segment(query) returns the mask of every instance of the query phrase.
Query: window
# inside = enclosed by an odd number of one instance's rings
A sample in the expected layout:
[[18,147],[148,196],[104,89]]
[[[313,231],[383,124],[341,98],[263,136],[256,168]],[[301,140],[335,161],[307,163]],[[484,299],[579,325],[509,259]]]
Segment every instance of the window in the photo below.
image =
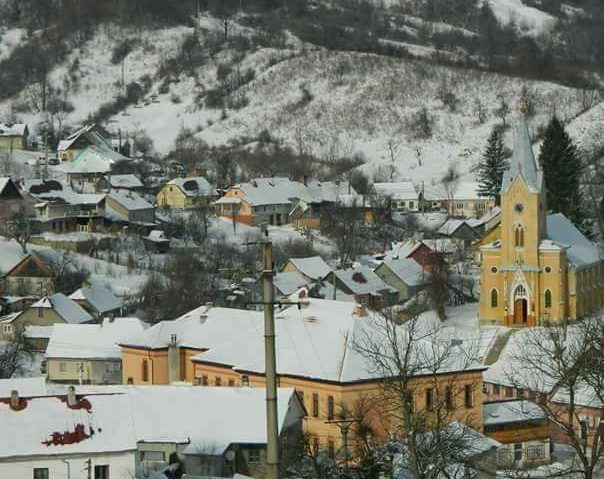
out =
[[235,386],[235,382],[234,379],[229,379],[228,381],[228,385],[229,387],[233,387]]
[[493,385],[493,394],[499,396],[501,392],[500,391],[500,386],[498,385]]
[[412,413],[415,412],[414,403],[414,399],[413,394],[411,391],[407,391],[405,395],[405,408],[408,413]]
[[472,385],[465,385],[464,392],[464,396],[465,406],[466,408],[470,408],[474,406],[473,387]]
[[215,386],[220,387],[222,386],[222,381],[221,377],[215,377]]
[[491,292],[491,307],[493,307],[494,308],[498,306],[498,292],[496,289],[492,289]]
[[97,465],[95,466],[94,467],[94,479],[109,479],[109,465]]
[[426,409],[431,412],[434,408],[434,391],[432,388],[428,388],[427,390],[426,388]]
[[3,333],[8,334],[12,333],[12,325],[8,324],[4,324],[6,325],[3,325]]
[[515,461],[521,461],[522,459],[522,444],[520,443],[515,443],[514,446],[514,457]]
[[335,456],[335,445],[333,439],[329,438],[331,439],[328,439],[328,453],[329,457],[333,459]]
[[545,447],[542,443],[538,445],[529,445],[526,449],[526,456],[527,460],[532,461],[542,460],[545,459]]
[[33,479],[49,479],[49,469],[47,468],[34,468],[33,473]]
[[448,387],[445,392],[445,404],[446,408],[450,410],[454,408],[454,401],[453,392],[451,387]]
[[209,382],[208,376],[206,375],[202,375],[201,382],[202,385],[204,386],[208,386]]
[[312,398],[312,413],[313,417],[318,417],[319,415],[319,397],[318,393],[313,393]]
[[241,386],[244,387],[249,387],[249,376],[247,375],[242,375],[241,378]]
[[551,308],[552,304],[552,295],[551,290],[547,289],[545,292],[545,299],[544,297],[545,308]]
[[59,362],[59,372],[64,373],[66,372],[67,366],[65,362],[61,362],[60,364]]
[[462,210],[464,209],[464,204],[462,203],[457,203],[456,206],[457,209]]
[[140,461],[145,462],[164,462],[165,460],[164,452],[162,451],[141,451],[140,454]]
[[498,270],[497,267],[493,266],[491,269],[492,274],[493,273],[497,273]]
[[587,439],[588,435],[588,424],[587,420],[580,420],[580,435],[581,439]]
[[259,464],[260,462],[260,450],[258,449],[250,449],[248,452],[248,462],[251,464]]
[[37,310],[37,317],[39,318],[43,318],[44,316],[44,309],[40,307],[38,307]]
[[505,387],[505,397],[513,397],[514,395],[514,393],[513,388],[509,387]]
[[545,272],[547,273],[551,273],[551,267],[547,266],[546,268],[545,266]]
[[412,201],[409,202],[409,207],[410,209],[414,208],[414,202]]
[[514,243],[515,247],[520,247],[520,248],[524,247],[524,228],[519,225],[515,227],[514,234]]
[[142,380],[143,382],[147,382],[149,379],[149,371],[148,362],[145,358],[142,362]]
[[328,420],[332,420],[334,417],[334,411],[335,407],[334,406],[334,397],[332,396],[328,396]]

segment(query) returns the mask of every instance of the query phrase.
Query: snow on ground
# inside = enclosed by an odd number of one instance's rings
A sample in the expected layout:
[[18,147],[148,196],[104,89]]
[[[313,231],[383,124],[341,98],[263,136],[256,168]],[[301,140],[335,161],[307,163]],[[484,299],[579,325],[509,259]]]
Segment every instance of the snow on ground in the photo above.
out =
[[520,31],[533,35],[538,35],[547,32],[555,25],[556,21],[555,17],[545,12],[533,7],[525,5],[522,0],[487,0],[499,22],[505,25],[513,22],[517,25]]
[[579,149],[588,154],[593,153],[602,148],[604,144],[604,102],[601,102],[585,113],[579,116],[570,122],[567,127],[567,132],[573,139]]
[[21,41],[26,35],[26,30],[21,28],[14,28],[12,29],[8,29],[4,31],[0,30],[0,61],[1,61],[9,57],[14,49],[18,46]]

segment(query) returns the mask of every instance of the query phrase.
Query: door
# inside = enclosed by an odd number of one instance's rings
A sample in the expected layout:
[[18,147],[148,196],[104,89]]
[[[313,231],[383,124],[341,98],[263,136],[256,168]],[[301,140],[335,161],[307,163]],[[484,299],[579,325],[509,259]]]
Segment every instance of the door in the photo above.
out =
[[527,319],[527,299],[516,299],[514,303],[514,323],[519,324],[526,323]]

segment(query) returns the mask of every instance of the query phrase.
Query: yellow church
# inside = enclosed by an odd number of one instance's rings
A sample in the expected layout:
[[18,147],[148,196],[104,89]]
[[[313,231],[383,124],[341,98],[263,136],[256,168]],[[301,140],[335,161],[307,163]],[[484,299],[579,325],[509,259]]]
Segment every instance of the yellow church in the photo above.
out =
[[546,195],[543,173],[535,160],[525,118],[522,114],[516,127],[513,154],[509,168],[504,174],[501,189],[501,238],[481,248],[482,265],[481,270],[480,318],[482,323],[512,326],[533,326],[570,319],[578,319],[601,308],[604,303],[604,269],[598,247],[590,241],[562,214],[547,214]]

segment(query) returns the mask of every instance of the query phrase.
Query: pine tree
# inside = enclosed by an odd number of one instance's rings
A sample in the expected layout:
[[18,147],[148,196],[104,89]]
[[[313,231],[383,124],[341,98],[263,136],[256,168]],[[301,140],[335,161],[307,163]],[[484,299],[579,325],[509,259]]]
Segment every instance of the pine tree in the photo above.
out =
[[501,186],[503,175],[508,166],[508,163],[505,157],[505,151],[502,137],[498,130],[494,129],[487,141],[487,146],[483,157],[478,167],[479,196],[486,197],[495,197],[497,205],[499,203],[499,193]]
[[566,132],[562,123],[554,116],[547,127],[543,143],[540,151],[539,162],[544,173],[547,206],[550,211],[563,214],[568,218],[584,233],[589,235],[591,228],[584,215],[580,182],[581,164],[576,149],[570,137]]

